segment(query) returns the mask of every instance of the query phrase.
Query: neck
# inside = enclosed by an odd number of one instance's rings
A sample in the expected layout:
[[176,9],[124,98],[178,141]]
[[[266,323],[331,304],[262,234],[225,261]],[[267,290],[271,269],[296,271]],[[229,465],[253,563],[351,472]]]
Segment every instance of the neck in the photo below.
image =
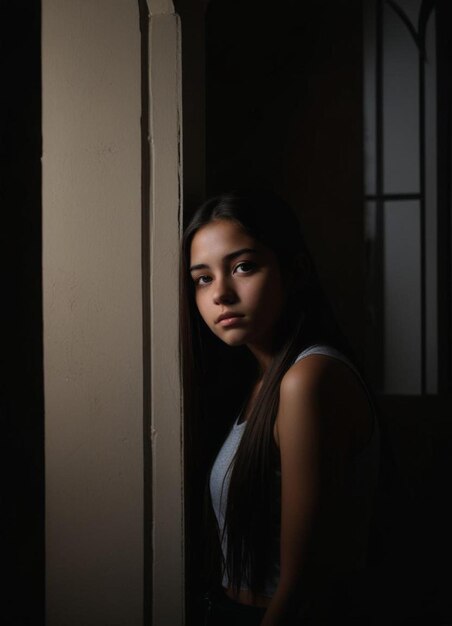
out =
[[270,335],[266,335],[265,338],[261,338],[257,341],[248,343],[247,347],[256,359],[258,363],[261,375],[264,375],[271,363],[275,355],[281,347],[284,335],[282,328],[283,320],[280,320],[276,327]]
[[248,348],[255,358],[258,363],[260,374],[259,379],[263,376],[271,363],[274,355],[273,352],[264,348],[250,345],[248,345]]

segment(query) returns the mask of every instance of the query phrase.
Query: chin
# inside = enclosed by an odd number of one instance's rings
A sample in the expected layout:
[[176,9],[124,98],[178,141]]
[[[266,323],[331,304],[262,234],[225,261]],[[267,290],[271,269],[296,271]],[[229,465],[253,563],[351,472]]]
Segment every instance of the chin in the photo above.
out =
[[236,339],[238,340],[230,339],[223,339],[222,342],[231,347],[239,347],[245,345],[245,342],[242,340]]
[[237,334],[234,336],[231,332],[230,334],[221,335],[221,336],[217,335],[217,336],[222,342],[231,347],[237,347],[245,345],[246,341],[246,338],[242,335]]

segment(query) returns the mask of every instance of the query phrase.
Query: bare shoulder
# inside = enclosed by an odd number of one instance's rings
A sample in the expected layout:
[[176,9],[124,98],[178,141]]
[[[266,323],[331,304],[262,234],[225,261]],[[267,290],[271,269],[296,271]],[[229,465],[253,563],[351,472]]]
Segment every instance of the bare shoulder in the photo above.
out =
[[358,445],[365,442],[371,432],[372,420],[370,405],[363,385],[353,370],[344,362],[328,355],[312,354],[292,365],[282,378],[280,389],[280,402],[275,431],[275,438],[278,442],[281,429],[290,428],[293,421],[317,420],[322,422],[318,426],[326,427],[336,435],[341,432],[353,438]]
[[329,380],[335,377],[337,371],[342,364],[337,360],[321,354],[312,354],[295,363],[290,367],[282,378],[280,392],[284,395],[291,395],[316,391]]

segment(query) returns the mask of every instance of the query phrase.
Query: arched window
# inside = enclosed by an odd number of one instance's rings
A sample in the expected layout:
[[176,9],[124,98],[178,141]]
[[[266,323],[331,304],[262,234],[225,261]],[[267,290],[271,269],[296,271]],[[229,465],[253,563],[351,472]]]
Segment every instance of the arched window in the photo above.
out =
[[365,132],[364,139],[366,239],[368,255],[367,295],[368,309],[367,340],[368,368],[378,389],[387,394],[415,395],[436,394],[450,386],[450,316],[447,312],[450,305],[450,233],[439,231],[450,212],[449,198],[442,201],[438,175],[445,164],[440,151],[441,134],[448,129],[439,117],[438,102],[442,77],[438,53],[441,34],[438,18],[441,2],[414,0],[369,0],[364,2],[364,98]]

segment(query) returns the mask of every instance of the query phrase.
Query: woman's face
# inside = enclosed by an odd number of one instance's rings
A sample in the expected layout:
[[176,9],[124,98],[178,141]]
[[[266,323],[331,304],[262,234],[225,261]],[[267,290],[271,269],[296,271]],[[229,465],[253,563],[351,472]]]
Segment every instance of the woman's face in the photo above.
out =
[[195,299],[200,314],[213,333],[230,346],[246,345],[251,349],[270,350],[276,322],[280,318],[285,302],[285,292],[278,261],[274,253],[268,248],[246,233],[240,225],[233,221],[220,219],[211,222],[197,231],[192,240],[190,259],[190,272],[195,285]]

